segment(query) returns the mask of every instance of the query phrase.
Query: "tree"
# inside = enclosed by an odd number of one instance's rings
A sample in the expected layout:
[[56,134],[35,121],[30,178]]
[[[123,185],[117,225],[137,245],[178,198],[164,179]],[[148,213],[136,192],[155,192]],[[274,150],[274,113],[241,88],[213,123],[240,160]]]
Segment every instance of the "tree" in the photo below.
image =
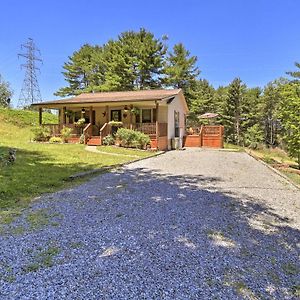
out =
[[[298,70],[296,71],[292,71],[286,72],[286,73],[296,79],[300,79],[300,70]],[[300,63],[296,62],[295,61],[295,66],[299,69],[300,69]]]
[[90,91],[92,86],[97,86],[101,85],[103,80],[104,74],[104,69],[102,57],[102,48],[98,46],[92,46],[88,44],[84,44],[79,50],[74,52],[72,56],[69,57],[69,61],[65,63],[63,67],[65,71],[62,72],[68,84],[68,86],[59,89],[55,94],[57,96],[63,96],[77,95],[85,91]]
[[279,128],[278,111],[279,105],[281,100],[280,85],[275,81],[268,84],[264,89],[262,99],[263,99],[261,107],[262,118],[264,126],[264,130],[265,140],[266,145],[274,147],[274,146],[278,145],[278,132]]
[[13,91],[12,91],[8,82],[4,81],[3,77],[0,74],[0,107],[9,107],[10,105],[12,94],[13,96]]
[[64,70],[63,74],[69,85],[58,90],[55,95],[63,96],[76,95],[83,92],[102,91],[112,91],[133,90],[159,88],[162,84],[161,79],[163,72],[165,55],[167,50],[166,46],[162,40],[155,38],[153,34],[142,28],[138,32],[128,31],[121,33],[116,40],[110,40],[102,46],[92,46],[87,44],[83,46],[70,57],[68,62],[64,64]]
[[262,101],[261,94],[262,92],[260,88],[257,87],[253,88],[248,88],[245,92],[244,98],[242,102],[241,125],[241,129],[243,140],[244,145],[247,146],[251,145],[252,147],[257,146],[264,141],[263,126],[261,108]]
[[195,97],[194,92],[196,84],[196,80],[200,72],[199,68],[196,66],[197,60],[197,56],[190,56],[190,52],[186,49],[182,43],[174,45],[173,52],[169,52],[167,58],[165,70],[165,75],[164,82],[166,86],[170,86],[174,88],[182,88],[189,106]]
[[190,105],[190,112],[196,116],[209,112],[214,112],[217,110],[216,109],[214,101],[214,93],[215,91],[212,85],[210,85],[208,81],[205,79],[200,79],[195,82],[194,94],[194,98]]
[[105,47],[107,62],[107,71],[105,85],[107,87],[117,87],[121,90],[136,90],[157,88],[161,87],[161,77],[163,73],[164,61],[165,55],[167,50],[166,46],[162,40],[158,39],[151,33],[142,28],[137,32],[131,31],[127,31],[120,34],[117,41],[112,41]]
[[300,87],[299,83],[291,82],[291,83],[283,85],[280,90],[282,96],[279,111],[279,115],[281,119],[281,124],[283,128],[283,138],[287,146],[289,152],[292,156],[297,158],[299,170],[300,168]]
[[223,114],[225,129],[225,133],[227,137],[228,141],[233,142],[239,145],[241,141],[241,126],[242,106],[246,91],[246,85],[242,83],[241,78],[236,78],[229,84],[228,89],[227,96],[224,104],[222,116]]

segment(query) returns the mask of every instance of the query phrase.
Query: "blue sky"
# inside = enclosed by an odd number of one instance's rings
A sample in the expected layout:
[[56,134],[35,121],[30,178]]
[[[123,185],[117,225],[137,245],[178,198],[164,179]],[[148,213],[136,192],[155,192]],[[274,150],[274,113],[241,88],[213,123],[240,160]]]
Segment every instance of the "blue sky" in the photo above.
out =
[[32,37],[41,51],[43,62],[39,81],[43,99],[54,99],[53,93],[65,84],[61,73],[63,64],[72,53],[85,43],[102,44],[110,38],[114,38],[122,31],[144,27],[159,37],[167,34],[171,47],[174,43],[183,42],[193,55],[197,55],[202,77],[207,79],[215,86],[228,84],[233,78],[238,76],[250,86],[262,86],[274,79],[285,75],[286,71],[294,69],[294,61],[300,61],[300,0],[224,0],[146,1],[105,1],[95,0],[83,1],[67,0],[37,1],[7,0],[1,1],[0,34],[0,73],[11,85],[14,91],[14,103],[18,99],[24,75],[20,67],[21,60],[16,57],[20,49],[20,44],[26,41],[28,37]]

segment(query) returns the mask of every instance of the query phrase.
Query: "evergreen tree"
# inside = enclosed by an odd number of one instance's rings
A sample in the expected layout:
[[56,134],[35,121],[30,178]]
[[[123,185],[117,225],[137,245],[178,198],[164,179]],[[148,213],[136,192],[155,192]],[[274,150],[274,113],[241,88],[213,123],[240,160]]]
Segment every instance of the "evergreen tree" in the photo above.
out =
[[[300,70],[297,70],[298,71],[294,71],[286,72],[286,73],[296,79],[300,79]],[[295,61],[295,66],[299,69],[300,69],[300,63],[296,62]]]
[[297,83],[290,83],[282,86],[280,90],[282,96],[279,110],[279,114],[284,131],[283,132],[283,137],[288,149],[289,153],[298,160],[298,166],[300,170],[300,85]]
[[261,110],[264,127],[264,131],[265,141],[266,145],[274,147],[274,146],[278,145],[278,133],[279,127],[278,114],[278,110],[281,99],[281,96],[279,86],[276,82],[270,82],[264,89],[262,100]]
[[193,100],[190,105],[190,112],[196,116],[209,112],[214,112],[216,111],[216,107],[214,101],[214,93],[215,91],[212,85],[210,85],[208,81],[206,79],[202,79],[195,81],[194,95]]
[[65,63],[63,67],[65,70],[63,74],[69,86],[59,89],[54,95],[61,96],[65,96],[76,95],[81,93],[85,91],[89,88],[94,85],[98,85],[100,80],[103,75],[98,71],[104,69],[100,66],[102,61],[98,59],[96,63],[92,56],[95,55],[95,52],[99,52],[102,50],[97,46],[92,46],[85,43],[79,50],[74,52],[72,56],[69,57],[69,61]]
[[159,39],[155,38],[153,34],[142,28],[139,32],[129,31],[121,33],[117,41],[111,43],[106,49],[107,55],[107,69],[108,73],[106,77],[105,85],[109,87],[112,86],[119,86],[119,89],[124,90],[134,90],[158,88],[161,87],[161,77],[163,73],[164,61],[164,57],[166,53],[166,45]]
[[261,94],[262,92],[260,88],[256,87],[257,88],[250,88],[246,90],[244,98],[242,105],[241,124],[241,129],[243,140],[245,146],[251,145],[256,147],[264,141],[263,126],[261,108],[262,103],[262,99]]
[[8,82],[4,81],[4,80],[0,74],[0,107],[8,107],[10,106],[11,98],[13,94],[13,93]]
[[241,142],[241,126],[242,108],[243,102],[245,95],[246,89],[246,85],[242,83],[241,78],[237,78],[232,81],[228,87],[227,98],[226,96],[225,104],[223,108],[223,114],[222,112],[225,128],[225,133],[228,141],[235,143],[239,145]]
[[200,72],[199,68],[196,66],[197,60],[197,56],[190,56],[190,52],[186,49],[182,43],[174,45],[173,52],[169,52],[166,63],[165,72],[166,75],[164,79],[165,86],[170,86],[174,88],[179,88],[183,89],[188,105],[190,106],[192,101],[195,99],[194,91],[196,88],[196,80]]

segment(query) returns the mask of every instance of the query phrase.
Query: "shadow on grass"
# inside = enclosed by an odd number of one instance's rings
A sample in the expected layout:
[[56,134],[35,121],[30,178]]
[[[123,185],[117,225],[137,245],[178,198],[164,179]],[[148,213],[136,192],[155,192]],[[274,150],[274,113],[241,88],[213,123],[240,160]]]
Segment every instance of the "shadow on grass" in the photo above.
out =
[[[99,167],[99,163],[95,164],[91,163],[87,164],[81,163],[60,163],[56,161],[54,155],[50,155],[37,151],[32,151],[16,148],[17,151],[16,156],[17,158],[15,164],[0,164],[0,209],[9,209],[24,206],[33,197],[43,193],[53,191],[65,185],[69,178],[69,176],[75,173],[93,169]],[[6,147],[0,146],[0,153],[2,157],[6,157],[10,147]],[[75,182],[80,182],[85,179],[76,179]]]

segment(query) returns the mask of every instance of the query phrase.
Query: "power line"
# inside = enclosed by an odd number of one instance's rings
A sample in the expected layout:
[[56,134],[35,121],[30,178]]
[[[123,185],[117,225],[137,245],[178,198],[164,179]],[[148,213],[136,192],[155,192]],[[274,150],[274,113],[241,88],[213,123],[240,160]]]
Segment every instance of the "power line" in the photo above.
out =
[[32,38],[29,38],[27,42],[21,45],[21,50],[25,50],[25,53],[19,53],[18,58],[22,57],[26,59],[26,62],[23,64],[21,64],[21,69],[25,68],[25,76],[19,98],[18,102],[18,106],[23,108],[27,107],[36,102],[41,102],[42,99],[38,82],[36,73],[37,69],[39,71],[41,70],[36,66],[36,62],[42,63],[42,59],[40,57],[40,50],[36,46]]

